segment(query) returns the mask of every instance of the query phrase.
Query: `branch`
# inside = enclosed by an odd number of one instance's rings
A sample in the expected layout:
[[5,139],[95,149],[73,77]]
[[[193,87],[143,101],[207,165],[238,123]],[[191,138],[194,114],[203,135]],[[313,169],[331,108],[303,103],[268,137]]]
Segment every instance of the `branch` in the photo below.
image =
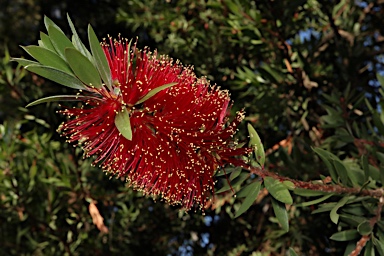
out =
[[345,194],[356,195],[367,196],[375,198],[380,198],[381,201],[384,196],[384,189],[382,188],[373,190],[356,188],[345,187],[337,184],[331,185],[319,183],[313,183],[309,181],[303,181],[297,180],[282,176],[276,173],[274,173],[258,167],[254,167],[244,164],[241,167],[262,178],[267,177],[271,177],[277,180],[282,181],[289,181],[293,183],[296,188],[309,189],[307,190],[320,191],[330,193]]

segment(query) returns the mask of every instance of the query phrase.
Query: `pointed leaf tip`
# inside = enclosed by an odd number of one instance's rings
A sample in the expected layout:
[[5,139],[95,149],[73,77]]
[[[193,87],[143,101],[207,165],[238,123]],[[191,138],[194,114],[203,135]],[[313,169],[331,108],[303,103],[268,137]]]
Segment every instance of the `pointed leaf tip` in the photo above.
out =
[[249,146],[253,147],[255,152],[256,160],[262,168],[263,166],[264,168],[265,160],[265,154],[263,145],[261,142],[261,140],[258,134],[251,124],[248,123],[247,128],[248,128],[248,132],[250,137]]

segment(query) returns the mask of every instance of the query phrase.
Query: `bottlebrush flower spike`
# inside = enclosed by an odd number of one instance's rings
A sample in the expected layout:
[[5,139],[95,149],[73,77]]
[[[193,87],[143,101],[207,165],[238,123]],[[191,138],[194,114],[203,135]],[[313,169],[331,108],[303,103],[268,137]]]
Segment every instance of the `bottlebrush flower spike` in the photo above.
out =
[[[87,157],[95,156],[95,161],[105,170],[120,177],[125,177],[132,187],[150,196],[160,196],[171,204],[180,204],[187,210],[196,204],[203,208],[214,189],[213,175],[217,169],[228,164],[241,165],[244,161],[235,157],[252,152],[250,148],[238,148],[236,142],[233,138],[238,125],[244,117],[244,112],[238,112],[234,120],[229,124],[230,98],[228,92],[210,84],[205,78],[197,78],[191,67],[184,67],[170,58],[145,49],[140,51],[125,40],[111,40],[102,44],[103,56],[91,46],[92,55],[79,42],[73,44],[76,51],[67,49],[60,51],[55,48],[58,57],[62,51],[64,64],[68,62],[69,76],[80,81],[72,88],[82,89],[77,96],[66,95],[47,98],[36,101],[37,103],[55,100],[77,100],[81,102],[76,108],[65,108],[58,112],[70,118],[59,127],[58,131],[68,138],[68,142],[80,144]],[[76,66],[75,59],[88,65],[91,71],[84,75]],[[31,54],[43,65],[47,65]],[[109,67],[105,70],[105,62]],[[104,83],[100,84],[101,78]]]

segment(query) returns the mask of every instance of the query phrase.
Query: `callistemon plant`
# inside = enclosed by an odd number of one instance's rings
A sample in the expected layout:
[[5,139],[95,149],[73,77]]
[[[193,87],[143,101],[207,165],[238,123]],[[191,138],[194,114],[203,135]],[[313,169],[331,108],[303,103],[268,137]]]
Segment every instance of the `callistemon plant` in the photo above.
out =
[[250,148],[241,148],[233,138],[238,125],[245,115],[242,111],[238,112],[233,121],[229,123],[230,99],[228,92],[210,84],[206,78],[197,78],[191,67],[184,67],[177,61],[146,49],[140,50],[126,40],[116,40],[110,39],[100,44],[91,26],[88,27],[90,51],[81,42],[69,17],[68,20],[73,34],[71,42],[65,35],[51,20],[45,17],[45,24],[49,34],[42,33],[38,46],[23,47],[26,52],[36,60],[15,59],[28,70],[62,85],[80,90],[76,95],[61,95],[38,99],[27,106],[53,101],[80,101],[75,107],[66,107],[58,112],[70,118],[60,126],[58,131],[67,138],[68,142],[80,145],[83,149],[86,157],[94,156],[96,162],[106,171],[120,177],[125,177],[129,185],[147,195],[161,197],[171,204],[181,204],[183,208],[188,209],[195,205],[204,206],[214,190],[214,172],[228,164],[241,165],[245,162],[240,158],[250,152]]

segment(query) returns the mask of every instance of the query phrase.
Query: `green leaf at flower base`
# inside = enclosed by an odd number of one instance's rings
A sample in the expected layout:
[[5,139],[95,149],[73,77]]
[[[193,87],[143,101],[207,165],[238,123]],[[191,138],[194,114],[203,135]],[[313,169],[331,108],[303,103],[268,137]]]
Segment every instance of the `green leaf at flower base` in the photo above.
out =
[[29,71],[60,84],[71,88],[82,90],[89,90],[79,79],[71,75],[64,72],[51,67],[44,66],[40,65],[29,65],[24,68]]
[[48,35],[42,32],[40,32],[40,36],[42,44],[41,46],[56,53],[57,53]]
[[293,200],[288,189],[279,181],[271,177],[265,177],[264,180],[264,184],[269,193],[277,200],[283,203],[290,204],[294,203],[293,202]]
[[111,91],[112,91],[112,77],[109,65],[106,57],[98,39],[94,31],[90,25],[88,25],[88,35],[90,47],[92,52],[95,64],[98,70],[100,75],[104,82]]
[[72,38],[72,42],[76,49],[78,50],[85,56],[90,60],[94,59],[92,57],[92,56],[88,50],[82,42],[79,36],[78,35],[73,23],[68,14],[67,15],[67,19],[71,30],[73,35]]
[[117,113],[115,119],[115,124],[118,130],[122,135],[124,137],[129,140],[132,140],[132,127],[131,127],[129,114],[126,108],[122,108],[124,109],[122,111]]
[[34,58],[40,63],[46,66],[49,66],[57,69],[69,74],[73,74],[72,70],[70,68],[64,59],[63,59],[58,55],[54,52],[45,48],[38,46],[30,45],[32,46],[22,47],[26,52]]
[[29,107],[43,103],[51,102],[64,101],[79,101],[90,98],[89,96],[71,95],[56,95],[54,96],[53,96],[42,98],[28,104],[26,107]]
[[338,223],[339,218],[339,214],[337,213],[338,209],[345,205],[348,201],[349,200],[349,196],[345,196],[336,204],[330,212],[330,217],[332,222],[336,224]]
[[11,58],[11,61],[15,61],[19,63],[20,65],[25,67],[29,65],[39,65],[37,66],[41,65],[37,62],[26,59],[20,58]]
[[260,181],[256,181],[248,185],[250,193],[248,193],[240,207],[237,211],[235,215],[235,218],[239,217],[242,214],[250,208],[256,199],[260,191],[262,185]]
[[65,49],[74,47],[72,43],[62,31],[57,28],[53,26],[48,26],[48,34],[53,46],[54,46],[55,49],[59,56],[65,59]]
[[71,68],[77,77],[85,84],[91,87],[100,88],[102,87],[102,83],[100,78],[99,73],[95,67],[87,57],[86,57],[80,52],[74,48],[66,48],[65,51],[65,56],[68,63]]
[[329,238],[336,241],[349,241],[355,239],[359,237],[359,234],[356,229],[349,229],[351,230],[346,230],[335,233]]
[[371,224],[369,220],[366,220],[362,222],[358,225],[357,230],[361,235],[367,235],[371,234],[373,230],[373,226]]
[[287,232],[289,231],[289,227],[288,214],[284,203],[282,203],[273,198],[271,198],[272,200],[272,204],[275,215],[279,222],[285,232]]
[[173,86],[177,84],[176,82],[172,82],[174,83],[169,83],[158,87],[153,89],[147,93],[144,97],[139,100],[135,105],[140,104],[144,102],[159,92],[165,89]]
[[259,166],[264,167],[265,159],[265,154],[263,145],[258,134],[251,124],[248,124],[247,126],[249,135],[250,137],[249,146],[254,148],[255,155],[256,157],[256,161],[261,165]]

